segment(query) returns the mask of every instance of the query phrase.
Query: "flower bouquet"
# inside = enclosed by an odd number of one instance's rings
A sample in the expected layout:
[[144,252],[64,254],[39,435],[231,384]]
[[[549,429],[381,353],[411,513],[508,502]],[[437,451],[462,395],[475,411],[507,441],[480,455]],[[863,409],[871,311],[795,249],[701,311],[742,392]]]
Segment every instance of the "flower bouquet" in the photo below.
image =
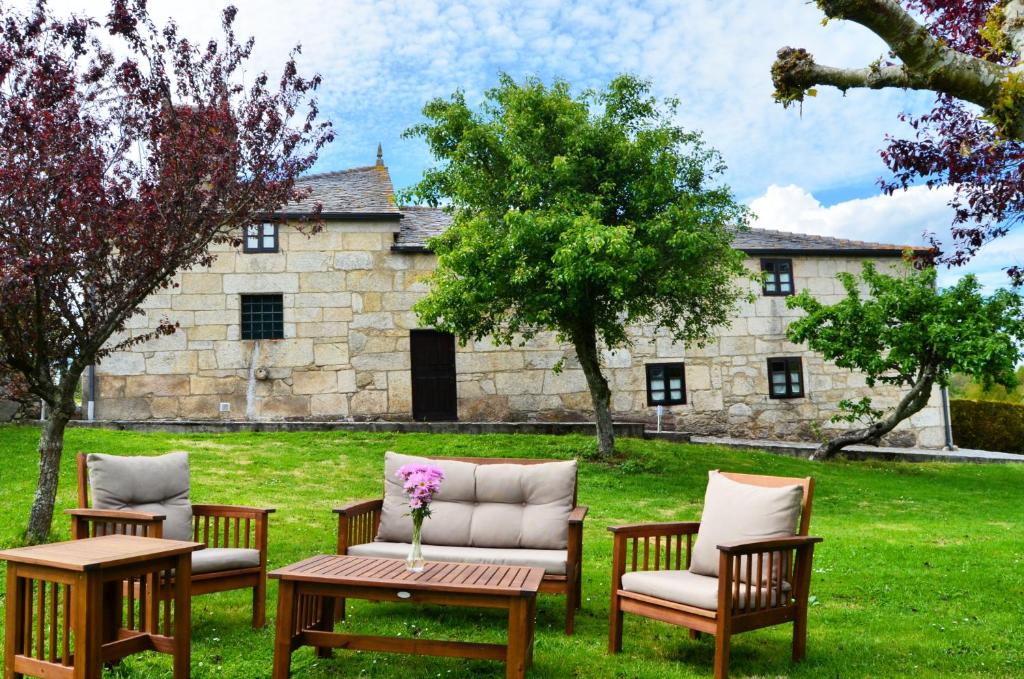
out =
[[413,463],[404,465],[395,473],[403,482],[403,490],[409,499],[410,514],[413,521],[412,545],[407,561],[407,569],[413,572],[421,572],[426,565],[421,552],[421,533],[423,520],[431,515],[430,502],[439,491],[444,474],[440,468],[426,464]]

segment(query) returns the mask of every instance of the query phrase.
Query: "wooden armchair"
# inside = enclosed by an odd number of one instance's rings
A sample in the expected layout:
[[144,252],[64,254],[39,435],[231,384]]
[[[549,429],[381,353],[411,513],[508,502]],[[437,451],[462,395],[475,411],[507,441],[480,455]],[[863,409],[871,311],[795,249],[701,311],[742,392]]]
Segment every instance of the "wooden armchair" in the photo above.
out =
[[[614,526],[608,528],[614,537],[609,644],[609,653],[618,653],[622,650],[623,616],[625,612],[689,628],[691,639],[707,633],[715,636],[714,679],[727,679],[731,636],[742,632],[789,622],[793,623],[792,659],[799,662],[805,655],[808,599],[814,545],[823,539],[808,536],[814,483],[812,478],[792,478],[723,473],[723,477],[742,484],[771,488],[798,485],[802,487],[798,528],[794,536],[718,544],[718,579],[691,573],[691,557],[700,522],[681,522]],[[648,586],[624,588],[623,578],[631,573],[647,573]],[[689,588],[682,595],[672,587]],[[663,595],[654,596],[660,586]]]
[[[575,613],[581,606],[583,523],[589,508],[577,504],[577,490],[575,482],[572,488],[572,506],[568,516],[567,539],[564,564],[565,574],[546,572],[539,591],[545,593],[565,594],[566,599],[565,633],[570,636],[574,631]],[[349,554],[351,548],[360,545],[385,548],[386,543],[374,543],[378,535],[384,503],[383,499],[358,501],[334,510],[339,520],[337,554]],[[549,459],[429,457],[433,462],[446,460],[483,465],[503,464],[528,465],[551,463]],[[456,560],[430,553],[431,547],[424,543],[424,554],[428,560]],[[344,618],[344,601],[340,601],[336,608],[336,618]],[[405,556],[406,551],[400,554],[373,553],[374,556]]]
[[[191,594],[197,595],[252,587],[253,592],[252,627],[261,629],[266,623],[265,607],[266,591],[268,517],[275,509],[205,504],[191,504],[191,535],[173,536],[203,543],[205,548],[193,554],[193,570],[191,576]],[[78,539],[114,533],[161,538],[165,536],[166,514],[122,509],[95,509],[89,507],[89,472],[86,454],[77,454],[78,499],[79,508],[66,510],[72,521],[72,539]]]

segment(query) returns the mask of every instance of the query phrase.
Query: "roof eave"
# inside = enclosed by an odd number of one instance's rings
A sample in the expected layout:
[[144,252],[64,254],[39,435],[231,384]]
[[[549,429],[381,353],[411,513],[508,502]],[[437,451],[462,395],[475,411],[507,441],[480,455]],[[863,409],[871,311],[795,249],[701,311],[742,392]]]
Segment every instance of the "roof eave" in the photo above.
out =
[[390,249],[393,252],[412,254],[432,254],[432,250],[424,245],[409,245],[393,244]]
[[373,221],[388,220],[398,221],[402,218],[402,214],[398,212],[328,212],[324,211],[317,215],[307,212],[276,212],[269,216],[279,219],[317,219],[325,221]]
[[[750,248],[739,247],[738,249],[749,255],[775,255],[798,256],[814,256],[837,257],[847,256],[856,257],[880,257],[899,258],[903,257],[905,250],[901,249],[877,248],[879,249],[865,248]],[[911,253],[915,256],[925,256],[931,253],[930,249],[910,248]]]

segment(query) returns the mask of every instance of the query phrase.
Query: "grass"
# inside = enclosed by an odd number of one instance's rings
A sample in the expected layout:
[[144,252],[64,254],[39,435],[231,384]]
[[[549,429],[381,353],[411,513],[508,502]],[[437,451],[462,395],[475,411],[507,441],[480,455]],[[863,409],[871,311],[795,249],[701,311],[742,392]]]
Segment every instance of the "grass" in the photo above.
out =
[[[710,677],[713,642],[688,640],[685,630],[626,615],[624,653],[611,658],[606,652],[611,539],[604,526],[628,522],[699,518],[707,470],[714,468],[791,476],[814,475],[818,481],[811,532],[826,537],[816,553],[807,659],[799,665],[789,664],[789,626],[752,632],[733,638],[733,677],[1018,677],[1024,664],[1024,522],[1021,510],[1024,466],[836,462],[825,464],[711,447],[625,439],[618,441],[624,460],[614,466],[586,462],[581,468],[580,500],[591,507],[585,534],[584,606],[573,638],[562,634],[562,598],[540,597],[533,677],[645,678]],[[191,435],[69,430],[66,450],[142,455],[183,449],[191,453],[194,501],[274,506],[270,532],[270,565],[276,568],[313,554],[333,552],[336,526],[330,509],[347,501],[379,495],[383,452],[571,458],[592,450],[592,438],[578,437],[323,433]],[[272,654],[272,626],[258,632],[250,629],[248,591],[199,596],[193,603],[193,678],[268,678]],[[501,613],[352,601],[348,626],[374,633],[500,642],[504,636]],[[504,669],[499,663],[344,652],[322,661],[305,648],[294,655],[293,676],[308,679],[335,677],[501,677]],[[0,427],[0,547],[18,545],[34,489],[36,429]],[[170,658],[149,653],[133,656],[104,676],[124,679],[170,677]],[[67,454],[63,467],[57,509],[72,507],[74,499],[73,455]],[[68,539],[69,523],[59,515],[54,524],[54,539]],[[272,617],[277,588],[272,582],[267,605]]]

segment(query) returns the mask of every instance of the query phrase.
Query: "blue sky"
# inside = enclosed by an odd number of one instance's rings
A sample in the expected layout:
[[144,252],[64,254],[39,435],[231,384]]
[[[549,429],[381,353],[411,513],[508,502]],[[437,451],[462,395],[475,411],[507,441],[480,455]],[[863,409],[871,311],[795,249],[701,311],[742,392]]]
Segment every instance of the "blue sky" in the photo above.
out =
[[[899,112],[928,110],[930,95],[897,91],[841,93],[823,89],[799,109],[784,109],[772,101],[769,70],[776,50],[784,45],[806,47],[822,64],[864,66],[887,52],[883,43],[864,28],[840,21],[821,26],[822,14],[807,0],[705,0],[630,2],[619,1],[487,0],[460,2],[341,0],[239,0],[239,33],[256,36],[254,69],[279,69],[288,51],[297,42],[303,43],[302,69],[325,76],[320,97],[324,115],[335,123],[338,139],[319,159],[317,171],[371,164],[379,141],[397,189],[412,184],[431,162],[421,141],[400,139],[402,131],[419,120],[423,102],[461,88],[475,102],[503,70],[515,76],[563,77],[579,87],[599,87],[620,71],[652,79],[656,94],[681,99],[679,123],[703,131],[708,142],[720,150],[729,168],[726,181],[759,216],[756,226],[886,242],[921,243],[924,230],[942,232],[949,227],[948,193],[917,189],[890,197],[880,196],[875,181],[885,171],[878,154],[885,132],[905,132],[896,117]],[[218,34],[218,3],[194,0],[149,0],[155,18],[175,17],[187,35],[202,38]],[[966,271],[976,272],[989,286],[1004,284],[1003,267],[1024,261],[1024,235],[1013,234],[983,252],[970,267],[942,273],[947,283]],[[100,14],[110,6],[108,0],[52,0],[54,8]]]

